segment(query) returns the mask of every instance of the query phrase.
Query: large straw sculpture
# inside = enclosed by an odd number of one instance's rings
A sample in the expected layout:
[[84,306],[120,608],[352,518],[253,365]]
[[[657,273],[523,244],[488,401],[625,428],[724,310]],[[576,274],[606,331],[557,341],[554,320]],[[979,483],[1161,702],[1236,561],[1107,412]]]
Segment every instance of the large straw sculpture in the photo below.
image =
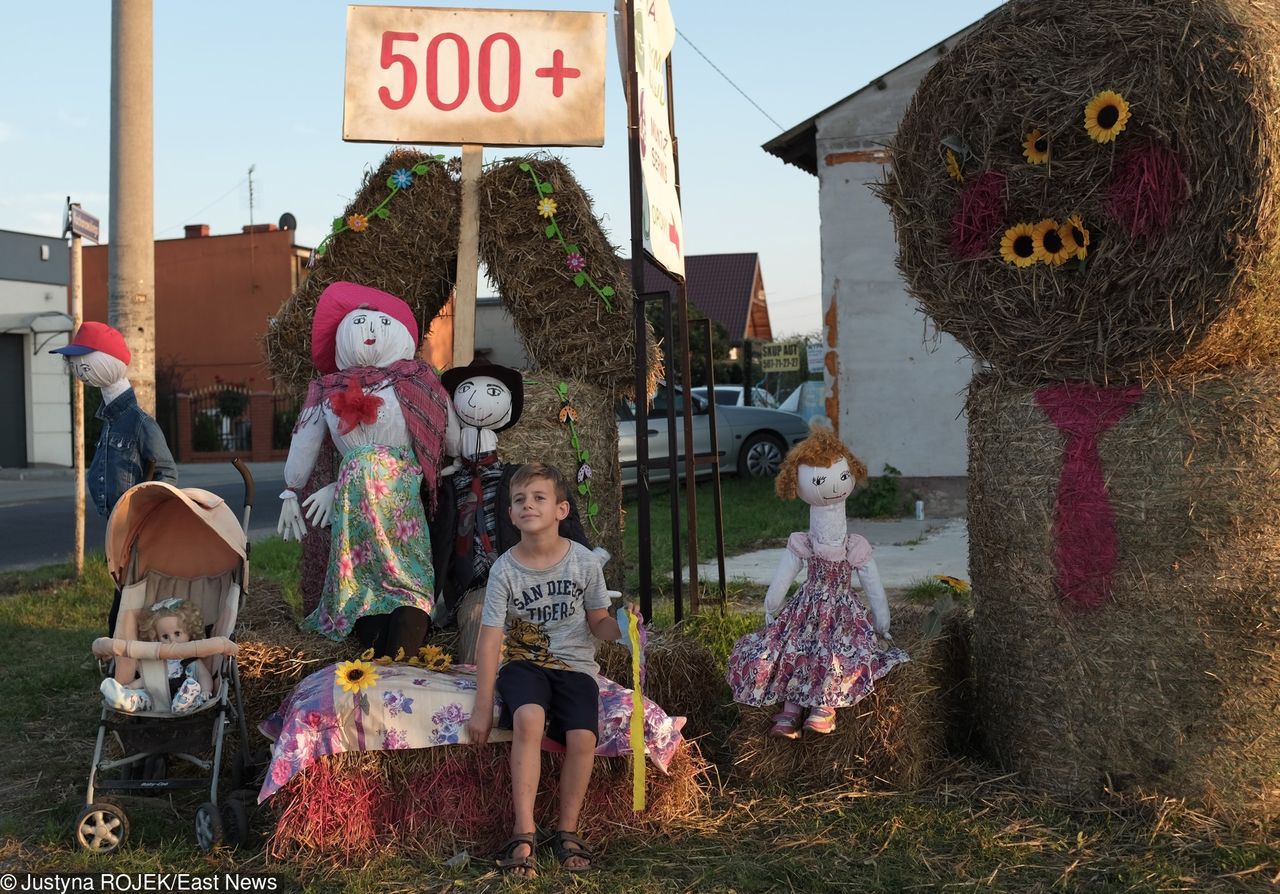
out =
[[[1277,55],[1280,6],[1275,0],[1100,0],[1058,7],[1015,0],[997,10],[931,69],[918,90],[893,142],[893,171],[882,191],[897,224],[900,269],[925,311],[975,355],[1022,382],[1079,378],[1099,383],[1236,366],[1267,366],[1280,357],[1280,312],[1272,298],[1280,253],[1280,65]],[[1023,268],[1001,261],[1002,235],[1019,222],[1065,221],[1076,214],[1091,236],[1083,269],[1072,260],[1058,268],[1039,262]],[[1084,126],[1086,104],[1105,89],[1127,100],[1132,115],[1113,142],[1096,143]],[[957,182],[948,172],[948,151],[956,161]]]
[[1229,812],[1275,813],[1280,796],[1280,511],[1276,510],[1280,429],[1280,302],[1275,297],[1280,266],[1280,3],[1275,0],[1125,0],[1059,8],[1015,0],[990,15],[926,76],[894,140],[894,172],[882,188],[898,229],[900,268],[926,312],[992,368],[971,385],[969,404],[971,565],[976,603],[974,649],[977,695],[986,741],[996,758],[1044,788],[1080,797],[1132,786]]

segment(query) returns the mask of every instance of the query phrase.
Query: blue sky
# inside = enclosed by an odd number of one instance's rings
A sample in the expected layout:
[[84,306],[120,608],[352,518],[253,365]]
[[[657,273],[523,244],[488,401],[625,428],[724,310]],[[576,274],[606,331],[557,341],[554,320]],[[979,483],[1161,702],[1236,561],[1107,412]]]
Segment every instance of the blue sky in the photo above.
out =
[[[686,244],[689,253],[759,251],[775,335],[820,329],[820,269],[817,179],[765,153],[759,146],[998,6],[997,0],[924,0],[878,5],[855,0],[800,0],[787,4],[749,0],[670,0],[678,29],[782,126],[771,123],[680,38],[673,56]],[[155,222],[157,238],[181,238],[184,223],[209,223],[214,233],[236,232],[250,220],[246,171],[254,164],[254,220],[273,223],[287,210],[298,219],[298,242],[313,246],[388,146],[341,142],[346,5],[332,0],[190,3],[159,0],[155,4]],[[67,194],[101,218],[105,229],[108,217],[110,2],[27,3],[7,8],[0,46],[0,81],[6,85],[0,112],[0,229],[56,234]],[[629,251],[628,178],[624,105],[610,31],[605,147],[559,151],[596,199],[596,208],[615,243]],[[611,11],[612,0],[508,0],[479,4],[453,1],[446,6]],[[489,149],[486,161],[504,152]]]

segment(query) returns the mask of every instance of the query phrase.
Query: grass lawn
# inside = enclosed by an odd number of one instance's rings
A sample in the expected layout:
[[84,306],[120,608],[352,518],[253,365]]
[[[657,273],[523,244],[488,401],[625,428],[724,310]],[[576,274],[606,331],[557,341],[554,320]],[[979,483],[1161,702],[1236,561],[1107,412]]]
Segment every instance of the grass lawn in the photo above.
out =
[[[734,776],[731,761],[721,755],[712,778],[712,805],[706,816],[677,821],[662,835],[615,838],[593,875],[571,879],[544,858],[541,879],[532,882],[500,879],[481,858],[458,870],[412,854],[390,854],[355,868],[273,863],[264,854],[260,835],[244,848],[203,855],[194,846],[191,817],[202,796],[125,800],[132,826],[129,843],[120,854],[97,858],[74,847],[69,832],[82,802],[98,717],[98,671],[87,647],[102,631],[112,589],[100,555],[86,562],[90,572],[82,583],[71,582],[69,565],[0,576],[0,871],[239,872],[279,875],[290,889],[368,894],[518,890],[604,892],[925,891],[1094,892],[1273,891],[1280,882],[1280,852],[1276,827],[1226,826],[1171,802],[1118,797],[1103,805],[1081,810],[1033,795],[973,759],[960,759],[920,792],[873,793],[845,788],[812,792],[801,779],[784,789],[750,786]],[[738,549],[778,540],[797,527],[763,485],[734,499]],[[688,629],[708,643],[722,660],[734,638],[759,620],[740,612],[724,617],[712,612],[688,622]],[[293,586],[297,544],[268,541],[254,547],[253,572]],[[260,833],[269,821],[269,804],[255,822]],[[655,544],[662,513],[655,500]],[[722,723],[732,723],[733,709],[725,708]]]

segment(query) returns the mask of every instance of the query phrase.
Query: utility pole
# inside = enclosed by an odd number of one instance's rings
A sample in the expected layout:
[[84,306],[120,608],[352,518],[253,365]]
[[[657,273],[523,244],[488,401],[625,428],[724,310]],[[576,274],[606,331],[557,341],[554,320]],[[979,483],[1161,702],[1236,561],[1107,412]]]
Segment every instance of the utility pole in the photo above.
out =
[[109,250],[108,259],[108,322],[122,333],[133,357],[129,375],[139,406],[149,414],[155,414],[155,335],[152,0],[112,0]]

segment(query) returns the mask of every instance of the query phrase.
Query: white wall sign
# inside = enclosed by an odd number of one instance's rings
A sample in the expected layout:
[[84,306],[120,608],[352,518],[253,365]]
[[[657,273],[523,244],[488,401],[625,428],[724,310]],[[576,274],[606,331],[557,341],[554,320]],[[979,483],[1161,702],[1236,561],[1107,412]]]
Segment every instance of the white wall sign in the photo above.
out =
[[[665,66],[676,37],[675,26],[668,0],[637,0],[634,4],[634,32],[638,89],[638,118],[643,188],[644,224],[644,248],[667,272],[684,277],[684,240],[681,210],[676,192],[674,154],[668,113]],[[624,46],[619,58],[626,59]]]
[[825,347],[820,343],[807,343],[807,352],[808,372],[811,374],[823,372],[824,367]]
[[364,6],[348,6],[343,140],[357,141],[504,146],[602,146],[604,141],[605,13]]

